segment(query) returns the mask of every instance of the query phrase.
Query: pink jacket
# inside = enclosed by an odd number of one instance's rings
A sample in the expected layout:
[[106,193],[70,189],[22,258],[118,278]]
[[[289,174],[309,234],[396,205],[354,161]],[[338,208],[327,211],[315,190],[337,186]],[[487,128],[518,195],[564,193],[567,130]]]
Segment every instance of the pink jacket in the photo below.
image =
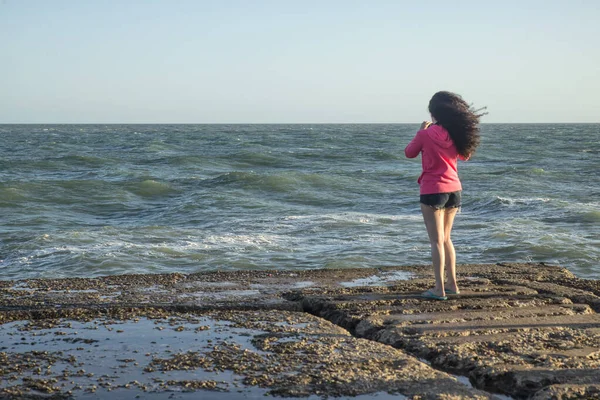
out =
[[457,173],[457,159],[462,158],[458,154],[456,148],[449,135],[446,129],[439,125],[431,125],[426,129],[418,131],[416,135],[405,149],[405,155],[409,158],[415,158],[422,152],[422,173],[418,180],[420,187],[420,194],[447,193],[462,190],[462,186]]

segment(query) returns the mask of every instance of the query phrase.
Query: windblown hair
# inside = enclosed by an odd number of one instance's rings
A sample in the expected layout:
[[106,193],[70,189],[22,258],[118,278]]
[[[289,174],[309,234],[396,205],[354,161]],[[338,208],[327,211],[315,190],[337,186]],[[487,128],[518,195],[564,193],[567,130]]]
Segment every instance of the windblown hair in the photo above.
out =
[[480,138],[479,119],[488,112],[482,112],[487,108],[474,109],[458,95],[454,93],[445,91],[441,91],[434,94],[429,103],[429,111],[438,124],[445,128],[448,132],[459,154],[466,158],[471,157],[480,143]]

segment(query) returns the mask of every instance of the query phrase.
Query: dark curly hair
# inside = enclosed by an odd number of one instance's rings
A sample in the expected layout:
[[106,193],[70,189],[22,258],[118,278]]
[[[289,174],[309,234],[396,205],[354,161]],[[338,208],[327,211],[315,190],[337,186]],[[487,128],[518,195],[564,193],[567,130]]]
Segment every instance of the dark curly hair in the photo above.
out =
[[439,125],[445,128],[448,132],[459,154],[467,159],[472,156],[480,142],[480,136],[479,121],[480,117],[488,113],[482,111],[487,108],[473,109],[471,105],[465,102],[462,97],[454,93],[446,91],[441,91],[434,94],[429,103],[429,112]]

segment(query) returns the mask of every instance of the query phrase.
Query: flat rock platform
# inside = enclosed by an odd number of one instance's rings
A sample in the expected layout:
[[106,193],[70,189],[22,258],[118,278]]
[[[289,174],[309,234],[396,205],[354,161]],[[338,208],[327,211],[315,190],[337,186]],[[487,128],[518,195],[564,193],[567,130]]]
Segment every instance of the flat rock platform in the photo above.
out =
[[338,269],[291,271],[220,271],[195,274],[127,275],[88,278],[0,281],[0,399],[135,399],[261,399],[265,396],[315,400],[328,397],[366,399],[600,399],[600,281],[579,279],[564,268],[542,264],[512,264],[458,265],[460,293],[442,301],[420,298],[419,294],[434,284],[429,266],[410,266],[369,269]]

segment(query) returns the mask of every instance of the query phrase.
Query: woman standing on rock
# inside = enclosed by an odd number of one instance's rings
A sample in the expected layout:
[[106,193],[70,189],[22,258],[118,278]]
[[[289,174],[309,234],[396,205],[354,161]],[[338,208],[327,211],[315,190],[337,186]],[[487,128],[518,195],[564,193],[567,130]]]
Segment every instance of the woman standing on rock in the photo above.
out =
[[[423,293],[423,297],[446,301],[446,295],[459,294],[459,289],[456,280],[456,260],[454,247],[451,238],[451,234],[454,218],[461,205],[461,196],[462,186],[457,173],[457,159],[468,160],[472,155],[480,142],[479,127],[479,118],[486,114],[472,108],[458,95],[450,92],[442,91],[434,94],[429,103],[429,110],[433,122],[424,121],[415,137],[405,149],[406,158],[414,158],[422,153],[422,172],[418,180],[420,187],[420,205],[430,242],[435,282],[435,287]],[[447,281],[444,285],[444,269],[447,269]]]

